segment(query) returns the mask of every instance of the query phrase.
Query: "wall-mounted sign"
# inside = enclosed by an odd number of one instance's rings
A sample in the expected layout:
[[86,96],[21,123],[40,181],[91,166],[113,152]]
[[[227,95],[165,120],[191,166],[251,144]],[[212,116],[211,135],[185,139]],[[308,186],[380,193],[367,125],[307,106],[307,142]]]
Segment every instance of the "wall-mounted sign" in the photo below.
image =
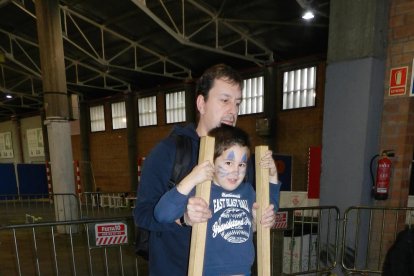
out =
[[11,132],[3,132],[5,133],[0,133],[0,158],[13,158],[14,156],[13,152],[13,148]]
[[30,158],[31,157],[39,157],[44,156],[44,146],[42,129],[40,128],[37,128],[33,129],[28,129],[26,133],[27,137],[28,149]]
[[390,72],[389,92],[389,96],[392,96],[405,95],[406,91],[406,85],[407,79],[408,67],[406,66],[404,67],[392,68]]

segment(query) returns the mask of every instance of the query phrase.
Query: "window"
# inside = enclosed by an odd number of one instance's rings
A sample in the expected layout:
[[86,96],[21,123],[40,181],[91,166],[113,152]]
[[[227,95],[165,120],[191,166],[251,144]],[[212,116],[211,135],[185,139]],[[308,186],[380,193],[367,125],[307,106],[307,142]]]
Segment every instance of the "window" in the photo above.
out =
[[263,112],[263,107],[264,85],[264,76],[246,79],[242,82],[244,87],[242,93],[243,100],[240,106],[239,115],[258,113]]
[[147,97],[138,99],[139,120],[139,126],[144,126],[157,125],[156,98],[156,96],[150,96],[152,97]]
[[283,79],[283,110],[315,106],[316,84],[316,66],[313,67],[305,68],[292,71],[284,72]]
[[90,118],[91,128],[91,132],[105,131],[105,124],[104,111],[104,107],[105,106],[102,105],[98,106],[90,107]]
[[186,120],[185,105],[185,91],[178,91],[180,92],[168,93],[166,95],[166,122],[169,123],[183,122]]
[[111,105],[112,113],[112,121],[113,129],[119,129],[126,128],[126,122],[127,124],[126,115],[125,102],[120,102],[116,103],[112,103]]

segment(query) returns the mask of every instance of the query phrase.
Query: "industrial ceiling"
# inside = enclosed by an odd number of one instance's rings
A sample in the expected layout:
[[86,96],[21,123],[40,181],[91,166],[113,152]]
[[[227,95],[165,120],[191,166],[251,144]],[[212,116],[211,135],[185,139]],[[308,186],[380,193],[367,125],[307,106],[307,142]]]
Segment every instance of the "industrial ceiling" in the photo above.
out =
[[[215,63],[224,62],[240,70],[270,65],[312,55],[325,55],[327,50],[329,18],[329,0],[145,0],[65,0],[59,2],[64,49],[68,93],[78,94],[84,100],[93,100],[129,91],[141,91],[149,88],[198,78],[205,68]],[[13,116],[22,116],[39,113],[43,105],[42,80],[36,24],[35,1],[27,0],[0,0],[0,121],[8,120]],[[312,9],[316,15],[312,21],[306,21],[300,17],[307,8]]]

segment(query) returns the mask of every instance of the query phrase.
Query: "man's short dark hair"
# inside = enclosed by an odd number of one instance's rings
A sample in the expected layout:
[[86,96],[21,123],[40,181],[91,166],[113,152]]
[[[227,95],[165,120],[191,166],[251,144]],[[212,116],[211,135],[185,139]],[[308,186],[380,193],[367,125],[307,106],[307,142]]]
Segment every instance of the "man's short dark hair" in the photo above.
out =
[[197,95],[203,95],[205,100],[207,100],[210,89],[212,88],[216,79],[221,79],[235,85],[239,85],[242,90],[243,88],[243,80],[237,71],[231,67],[227,65],[223,64],[216,64],[206,70],[197,82],[197,86],[196,89]]

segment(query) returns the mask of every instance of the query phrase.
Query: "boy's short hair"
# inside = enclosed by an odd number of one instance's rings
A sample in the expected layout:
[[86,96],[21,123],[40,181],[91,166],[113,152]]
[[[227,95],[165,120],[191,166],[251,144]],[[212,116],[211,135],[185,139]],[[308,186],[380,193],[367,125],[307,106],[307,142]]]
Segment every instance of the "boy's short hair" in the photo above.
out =
[[215,138],[214,161],[218,157],[225,151],[234,145],[238,145],[242,147],[247,147],[250,151],[250,143],[249,138],[247,133],[240,128],[222,124],[221,126],[214,128],[208,132],[208,135]]
[[243,89],[243,80],[237,71],[231,67],[227,65],[223,64],[217,64],[212,66],[204,71],[203,75],[199,78],[197,82],[196,91],[197,95],[202,95],[206,101],[208,98],[209,92],[213,86],[216,79],[221,79],[235,85],[239,85],[241,90]]

